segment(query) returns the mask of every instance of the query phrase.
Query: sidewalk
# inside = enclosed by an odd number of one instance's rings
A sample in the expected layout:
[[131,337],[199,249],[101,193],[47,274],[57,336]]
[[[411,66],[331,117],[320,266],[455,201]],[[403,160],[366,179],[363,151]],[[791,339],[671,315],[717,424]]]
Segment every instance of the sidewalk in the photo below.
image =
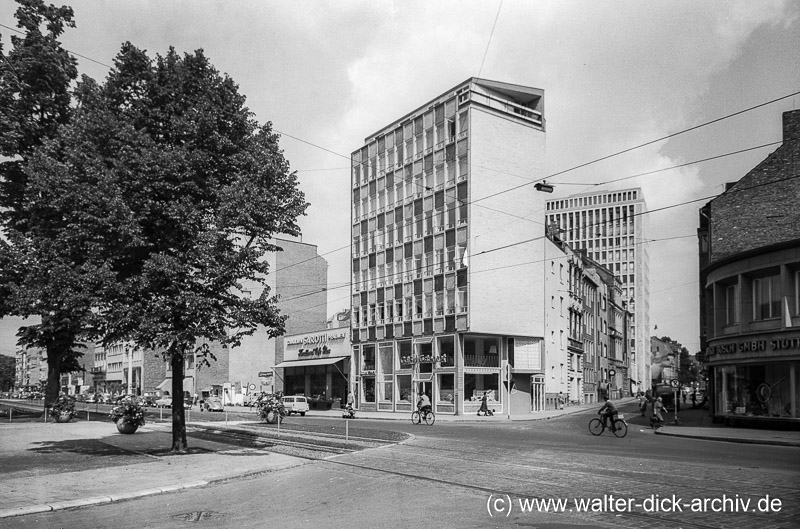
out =
[[211,483],[302,465],[311,460],[265,451],[239,447],[192,438],[188,454],[170,455],[171,432],[169,424],[148,424],[133,435],[119,434],[112,422],[77,421],[58,425],[39,422],[24,422],[0,425],[0,444],[3,448],[0,458],[0,496],[3,500],[0,518],[113,502],[183,489],[206,486]]
[[[173,455],[168,451],[171,444],[171,423],[150,422],[134,435],[120,435],[111,422],[75,421],[59,425],[37,422],[0,423],[0,499],[0,518],[106,503],[184,489],[305,464],[311,460],[250,448],[244,448],[192,437],[188,454]],[[686,410],[679,413],[679,425],[667,425],[657,430],[655,434],[719,441],[727,441],[800,447],[800,432],[744,429],[711,424],[706,410]],[[594,413],[601,405],[595,403],[509,417],[512,422],[545,420],[577,413]],[[436,417],[437,423],[468,422],[479,424],[509,422],[508,416],[499,414],[491,417],[440,415]],[[351,426],[362,420],[410,421],[410,414],[357,411],[356,418],[350,422]],[[615,402],[634,427],[646,428],[633,399],[629,398]],[[328,418],[342,422],[341,410],[311,411],[308,416]],[[223,430],[226,423],[195,423],[197,426]],[[231,428],[239,423],[230,421]],[[232,409],[241,412],[247,408]]]

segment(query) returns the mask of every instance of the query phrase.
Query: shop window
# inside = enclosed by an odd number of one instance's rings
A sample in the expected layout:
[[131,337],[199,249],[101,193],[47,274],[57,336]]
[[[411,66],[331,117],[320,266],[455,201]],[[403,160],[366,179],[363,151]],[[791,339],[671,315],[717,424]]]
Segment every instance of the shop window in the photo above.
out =
[[363,401],[369,403],[375,403],[376,393],[375,395],[376,384],[375,377],[362,377],[363,387]]
[[398,403],[410,404],[412,399],[412,379],[411,375],[397,375],[396,378],[397,395]]
[[397,352],[399,359],[399,369],[413,369],[412,348],[412,344],[410,340],[403,340],[397,342]]
[[753,317],[754,320],[761,320],[778,317],[780,314],[780,275],[774,275],[766,277],[754,279],[752,283]]
[[798,393],[792,394],[788,374],[798,370],[798,364],[786,363],[773,364],[726,366],[716,370],[716,386],[718,392],[716,402],[716,413],[722,415],[736,415],[778,418],[798,418]]
[[453,336],[440,336],[438,339],[438,355],[440,359],[440,367],[453,367],[455,364],[455,345]]
[[379,345],[380,367],[381,374],[386,375],[391,375],[394,370],[394,351],[392,342],[382,343]]
[[363,362],[361,368],[362,372],[375,370],[375,344],[367,344],[363,346],[362,357]]
[[499,401],[499,375],[495,374],[482,374],[464,373],[464,402],[480,402],[484,394],[487,393],[487,400],[491,409],[491,404]]
[[436,399],[437,403],[450,404],[454,403],[454,374],[438,374],[437,392]]

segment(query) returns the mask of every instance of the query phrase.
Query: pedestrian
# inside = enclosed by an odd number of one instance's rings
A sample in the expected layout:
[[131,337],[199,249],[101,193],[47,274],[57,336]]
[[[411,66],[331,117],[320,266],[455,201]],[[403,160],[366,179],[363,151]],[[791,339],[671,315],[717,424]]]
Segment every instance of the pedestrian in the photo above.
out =
[[643,417],[644,417],[646,413],[648,403],[648,399],[644,396],[646,395],[640,393],[639,402],[639,406],[642,418]]
[[692,407],[693,409],[696,408],[697,404],[697,391],[698,390],[694,389],[691,396],[692,403]]
[[565,405],[565,399],[563,393],[564,392],[559,392],[558,399],[558,408],[560,409],[564,409]]
[[487,416],[489,411],[488,406],[488,393],[489,392],[485,391],[481,399],[481,405],[477,413],[479,417],[483,412],[484,416]]
[[662,426],[664,422],[664,418],[661,412],[665,410],[661,397],[658,397],[654,403],[653,408],[653,417],[651,417],[651,427],[656,428]]
[[687,392],[685,391],[683,391],[682,394],[683,403],[686,404],[687,402]]

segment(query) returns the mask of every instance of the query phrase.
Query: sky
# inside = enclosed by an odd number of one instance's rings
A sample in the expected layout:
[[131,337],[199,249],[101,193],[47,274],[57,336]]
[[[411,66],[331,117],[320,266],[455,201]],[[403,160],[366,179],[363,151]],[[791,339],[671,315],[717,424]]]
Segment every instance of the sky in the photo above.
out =
[[[102,82],[123,42],[129,41],[152,56],[166,54],[171,45],[182,54],[201,48],[216,68],[236,81],[256,119],[282,133],[281,145],[311,206],[300,222],[304,242],[314,244],[329,264],[328,314],[349,306],[350,185],[349,156],[369,135],[472,76],[545,90],[546,154],[544,175],[555,187],[552,199],[589,191],[641,188],[648,207],[650,274],[650,319],[653,335],[672,337],[694,353],[699,349],[697,228],[699,208],[723,190],[725,183],[738,180],[778,147],[774,144],[700,163],[692,162],[781,141],[781,113],[800,106],[800,95],[783,98],[800,90],[800,3],[789,1],[568,1],[492,0],[420,1],[254,1],[72,0],[77,27],[62,35],[63,46],[78,56],[80,72]],[[15,5],[8,0],[0,3],[0,38],[8,51]],[[0,354],[13,354],[17,320],[0,322]],[[759,105],[756,109],[663,140],[653,141]],[[648,142],[646,146],[573,170],[561,172]],[[544,221],[544,211],[531,211],[530,218]]]

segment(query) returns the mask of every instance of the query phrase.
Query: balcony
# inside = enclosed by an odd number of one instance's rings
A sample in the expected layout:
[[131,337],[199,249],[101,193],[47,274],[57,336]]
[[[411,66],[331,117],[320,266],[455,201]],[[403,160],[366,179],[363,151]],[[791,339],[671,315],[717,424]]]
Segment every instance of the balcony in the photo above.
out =
[[470,367],[499,367],[499,355],[484,355],[464,355],[465,362],[465,366]]

